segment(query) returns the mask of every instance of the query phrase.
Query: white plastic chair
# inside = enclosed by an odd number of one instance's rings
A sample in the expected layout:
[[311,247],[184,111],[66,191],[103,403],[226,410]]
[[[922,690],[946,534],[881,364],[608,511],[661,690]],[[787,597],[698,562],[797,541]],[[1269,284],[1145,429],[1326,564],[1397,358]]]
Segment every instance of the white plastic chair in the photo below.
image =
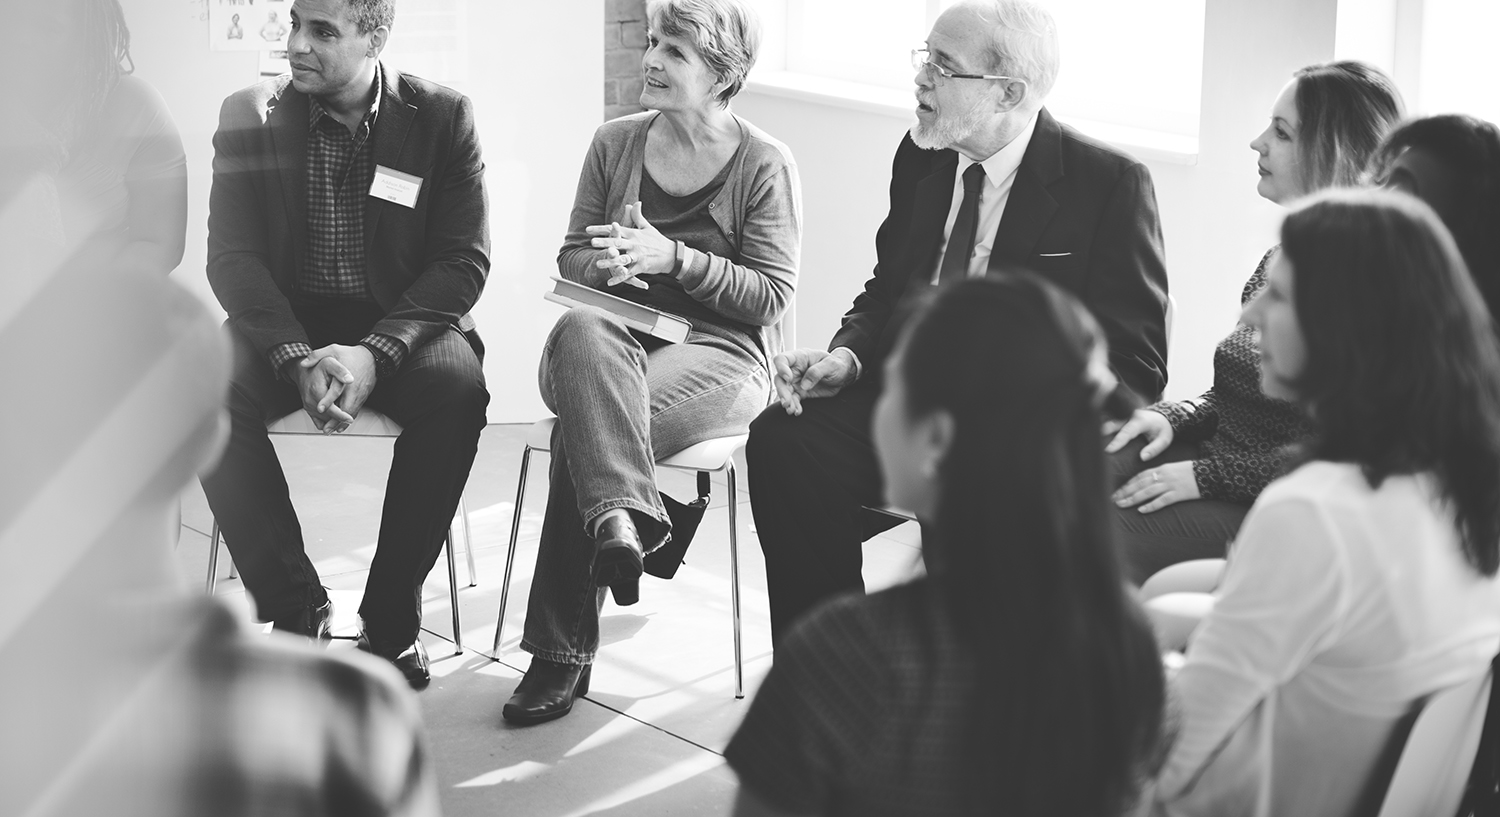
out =
[[1153,574],[1141,586],[1140,595],[1144,600],[1172,593],[1211,593],[1217,588],[1227,564],[1225,559],[1212,558],[1192,560],[1173,564]]
[[[740,590],[737,531],[737,491],[734,455],[745,446],[748,434],[706,440],[656,462],[658,467],[695,472],[725,472],[727,484],[731,596],[734,662],[735,698],[744,698],[743,681]],[[550,452],[551,436],[557,418],[549,418],[534,423],[529,430],[522,457],[494,640],[491,660],[499,660],[500,646],[520,525],[530,459],[533,451]]]
[[[370,408],[363,408],[349,427],[338,435],[325,435],[314,424],[310,416],[301,409],[268,424],[267,429],[270,435],[300,435],[378,437],[394,438],[401,434],[403,428],[392,419]],[[454,524],[450,523],[445,545],[449,584],[455,654],[461,654],[463,650],[454,547]],[[470,587],[476,586],[477,580],[466,505],[461,497],[457,520],[461,517]],[[207,593],[213,595],[217,583],[217,567],[221,532],[216,519],[211,531],[207,583]],[[235,568],[231,560],[229,578],[236,578]]]
[[1492,670],[1470,681],[1435,693],[1429,697],[1412,726],[1382,802],[1378,817],[1424,817],[1428,815],[1447,817],[1456,813],[1474,762],[1488,706]]

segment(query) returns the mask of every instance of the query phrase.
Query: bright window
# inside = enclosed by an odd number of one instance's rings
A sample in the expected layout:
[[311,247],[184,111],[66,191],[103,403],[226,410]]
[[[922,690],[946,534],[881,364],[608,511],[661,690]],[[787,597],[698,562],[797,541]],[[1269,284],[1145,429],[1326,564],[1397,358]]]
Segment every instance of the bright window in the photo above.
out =
[[[1198,133],[1205,0],[1042,0],[1058,23],[1062,60],[1059,78],[1048,101],[1049,109],[1061,116],[1192,137]],[[767,23],[765,52],[773,61],[766,68],[903,90],[913,87],[908,52],[922,43],[936,17],[956,0],[754,0]]]
[[1500,124],[1500,91],[1497,87],[1494,38],[1500,29],[1500,3],[1493,0],[1424,0],[1419,87],[1415,107],[1417,112],[1427,114],[1463,112]]

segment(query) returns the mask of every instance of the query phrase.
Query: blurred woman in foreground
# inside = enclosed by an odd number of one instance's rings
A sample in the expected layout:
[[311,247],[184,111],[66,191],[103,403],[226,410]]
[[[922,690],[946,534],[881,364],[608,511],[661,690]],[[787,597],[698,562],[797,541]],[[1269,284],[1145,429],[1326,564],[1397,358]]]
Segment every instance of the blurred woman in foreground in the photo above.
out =
[[1500,351],[1487,312],[1450,235],[1429,207],[1406,194],[1368,190],[1323,192],[1287,217],[1265,292],[1247,307],[1243,320],[1260,332],[1262,387],[1267,395],[1297,402],[1314,427],[1298,468],[1266,488],[1244,521],[1213,609],[1196,633],[1174,685],[1181,701],[1180,731],[1156,789],[1159,809],[1170,814],[1363,814],[1368,786],[1409,714],[1427,695],[1483,674],[1500,645],[1500,368]]
[[904,815],[1111,815],[1128,810],[1156,752],[1163,708],[1163,679],[1155,642],[1126,588],[1112,540],[1103,455],[1098,444],[1101,408],[1114,389],[1100,329],[1074,299],[1036,277],[1020,275],[964,280],[945,288],[911,326],[886,365],[885,389],[875,409],[873,437],[889,501],[924,518],[923,554],[929,576],[882,592],[841,597],[812,613],[790,633],[726,756],[743,783],[737,814]]

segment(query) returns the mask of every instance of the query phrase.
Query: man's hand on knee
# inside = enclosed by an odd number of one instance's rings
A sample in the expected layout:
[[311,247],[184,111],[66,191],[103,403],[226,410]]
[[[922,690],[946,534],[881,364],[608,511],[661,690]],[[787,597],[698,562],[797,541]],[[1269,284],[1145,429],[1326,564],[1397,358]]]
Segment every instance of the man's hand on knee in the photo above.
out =
[[345,429],[354,418],[336,403],[344,391],[353,381],[353,377],[340,362],[330,356],[317,360],[307,356],[299,361],[289,361],[285,368],[289,377],[295,382],[305,410],[318,428],[326,433],[336,433]]
[[314,351],[302,361],[302,367],[323,367],[339,373],[339,379],[343,384],[339,393],[324,396],[317,405],[318,410],[330,412],[338,409],[350,419],[333,431],[342,431],[357,416],[374,387],[377,379],[376,363],[372,352],[363,345],[348,346],[332,344]]
[[834,396],[857,378],[857,370],[852,353],[841,347],[833,353],[805,348],[779,354],[773,359],[774,383],[778,400],[788,414],[795,416],[802,412],[803,399]]

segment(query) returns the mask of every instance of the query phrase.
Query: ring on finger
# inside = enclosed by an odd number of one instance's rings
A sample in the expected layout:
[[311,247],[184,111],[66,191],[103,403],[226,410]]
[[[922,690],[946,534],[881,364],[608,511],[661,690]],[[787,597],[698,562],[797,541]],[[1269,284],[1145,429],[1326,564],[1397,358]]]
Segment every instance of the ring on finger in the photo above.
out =
[[1153,483],[1160,483],[1160,474],[1159,470],[1152,470],[1152,479]]

